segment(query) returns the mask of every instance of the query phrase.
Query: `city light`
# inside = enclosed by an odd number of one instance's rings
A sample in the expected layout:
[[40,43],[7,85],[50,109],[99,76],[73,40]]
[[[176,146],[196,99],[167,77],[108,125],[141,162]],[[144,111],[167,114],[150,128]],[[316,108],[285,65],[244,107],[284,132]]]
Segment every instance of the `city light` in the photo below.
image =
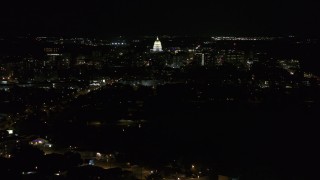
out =
[[[314,38],[279,36],[204,36],[169,35],[153,36],[113,36],[108,37],[39,37],[31,36],[0,39],[0,126],[1,130],[0,156],[4,161],[3,172],[9,172],[17,178],[34,174],[43,179],[58,176],[68,179],[76,179],[80,174],[83,178],[108,176],[108,178],[119,177],[126,179],[173,179],[184,180],[199,179],[238,180],[244,177],[251,179],[271,178],[278,179],[284,176],[295,179],[291,172],[293,168],[300,169],[308,164],[306,158],[299,157],[294,166],[282,158],[281,167],[287,171],[280,172],[269,164],[275,164],[292,143],[296,146],[310,147],[309,142],[317,142],[317,127],[311,120],[319,108],[319,95],[320,79],[317,62],[317,49],[320,41]],[[316,153],[307,148],[291,150],[293,154],[306,154],[314,158]],[[271,151],[265,147],[278,147]],[[246,166],[240,161],[246,159]],[[291,141],[298,136],[299,141]],[[311,172],[306,170],[299,173]]]

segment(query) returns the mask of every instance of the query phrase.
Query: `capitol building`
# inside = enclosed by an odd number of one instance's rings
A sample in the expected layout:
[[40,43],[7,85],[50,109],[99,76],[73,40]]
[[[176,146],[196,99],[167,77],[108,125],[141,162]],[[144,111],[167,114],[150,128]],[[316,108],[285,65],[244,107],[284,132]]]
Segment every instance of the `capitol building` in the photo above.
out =
[[162,51],[162,46],[161,42],[158,37],[157,38],[154,43],[153,47],[154,48],[150,50],[153,52],[162,52],[163,50]]

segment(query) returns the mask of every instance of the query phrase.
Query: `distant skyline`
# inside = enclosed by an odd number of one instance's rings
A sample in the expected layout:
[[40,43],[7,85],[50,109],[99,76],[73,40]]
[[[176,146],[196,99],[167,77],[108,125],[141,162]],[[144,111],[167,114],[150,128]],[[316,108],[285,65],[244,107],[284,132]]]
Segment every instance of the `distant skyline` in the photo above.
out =
[[308,1],[295,2],[287,0],[269,1],[264,0],[260,1],[240,1],[230,0],[206,2],[202,0],[187,2],[181,0],[171,1],[167,0],[157,1],[138,0],[134,1],[124,0],[112,0],[108,1],[96,0],[92,0],[87,2],[70,0],[67,3],[60,0],[41,2],[17,1],[4,2],[0,11],[1,34],[18,35],[28,34],[51,35],[107,36],[114,35],[160,35],[164,34],[173,35],[233,35],[237,36],[264,35],[286,35],[290,34],[306,36],[320,36],[320,14],[318,10],[320,2],[306,2]]

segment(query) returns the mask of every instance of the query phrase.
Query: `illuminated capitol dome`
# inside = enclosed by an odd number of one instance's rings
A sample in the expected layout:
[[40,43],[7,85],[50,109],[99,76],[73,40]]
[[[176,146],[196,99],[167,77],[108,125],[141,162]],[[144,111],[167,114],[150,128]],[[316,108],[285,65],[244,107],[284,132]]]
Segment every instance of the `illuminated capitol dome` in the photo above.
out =
[[155,52],[162,52],[162,47],[161,42],[157,36],[156,42],[155,40],[154,45],[152,51]]

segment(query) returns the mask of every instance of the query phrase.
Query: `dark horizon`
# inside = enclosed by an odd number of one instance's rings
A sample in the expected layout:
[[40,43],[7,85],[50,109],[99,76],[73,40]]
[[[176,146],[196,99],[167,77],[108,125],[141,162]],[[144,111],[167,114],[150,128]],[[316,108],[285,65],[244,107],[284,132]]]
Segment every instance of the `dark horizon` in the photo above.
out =
[[117,38],[133,39],[136,38],[151,38],[153,39],[157,37],[162,38],[197,38],[201,38],[224,37],[257,37],[280,38],[297,38],[301,39],[310,38],[316,40],[320,39],[320,35],[303,35],[291,33],[285,34],[263,34],[259,35],[251,34],[230,34],[232,33],[226,34],[185,34],[163,33],[155,34],[157,33],[141,34],[135,34],[117,33],[101,34],[97,35],[80,33],[73,33],[68,34],[60,33],[6,33],[0,32],[0,38],[4,39],[9,38],[35,38],[39,37],[52,38],[79,38],[98,39],[105,40],[109,39],[109,40]]
[[1,35],[13,35],[36,34],[59,36],[68,36],[72,35],[83,36],[101,36],[128,35],[132,36],[149,34],[150,35],[166,34],[171,35],[185,35],[208,36],[221,35],[244,36],[264,36],[268,35],[272,36],[287,35],[310,36],[314,37],[320,35],[320,28],[317,26],[320,19],[320,14],[317,10],[319,2],[307,2],[299,3],[286,0],[266,2],[256,2],[252,1],[240,2],[235,1],[213,2],[204,2],[200,1],[193,3],[179,1],[169,1],[149,2],[145,0],[141,0],[134,2],[123,0],[119,1],[103,2],[98,0],[94,0],[87,3],[80,1],[63,2],[57,1],[47,3],[31,2],[7,2],[0,12],[0,23],[2,24]]

